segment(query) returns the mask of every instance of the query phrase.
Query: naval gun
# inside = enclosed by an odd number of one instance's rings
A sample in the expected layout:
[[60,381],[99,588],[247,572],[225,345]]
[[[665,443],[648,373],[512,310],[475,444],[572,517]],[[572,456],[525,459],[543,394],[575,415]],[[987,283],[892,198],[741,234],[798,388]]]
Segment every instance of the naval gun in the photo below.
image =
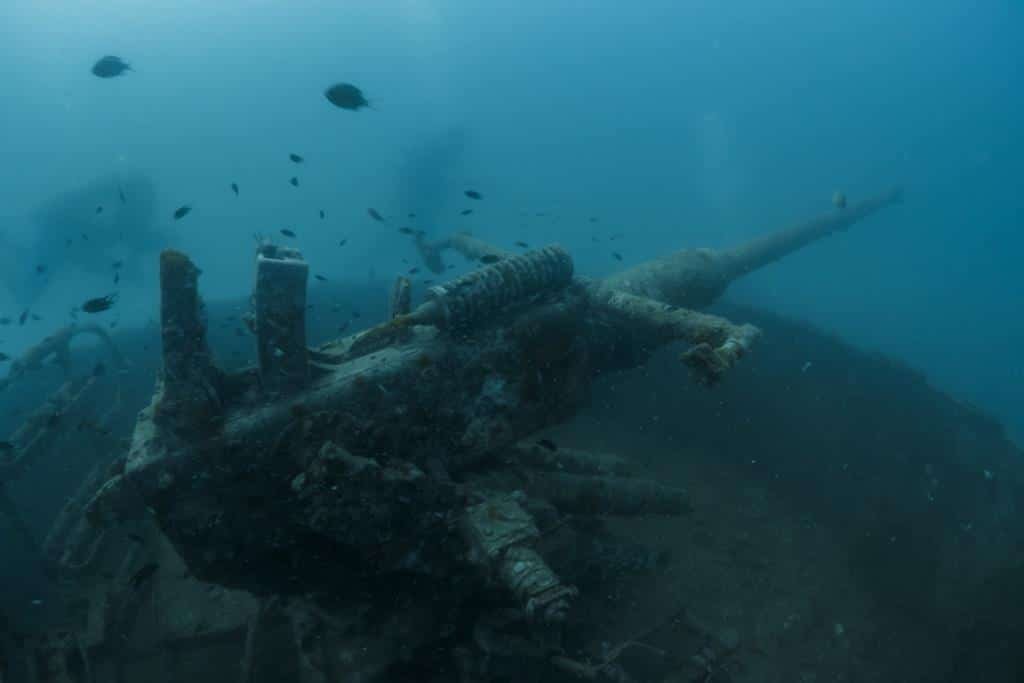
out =
[[510,609],[546,639],[543,655],[565,663],[556,634],[578,594],[545,556],[544,544],[557,533],[588,533],[572,520],[613,515],[681,515],[691,510],[686,490],[656,482],[623,456],[565,449],[532,436],[571,417],[586,402],[592,381],[601,374],[641,366],[654,350],[680,341],[688,346],[681,357],[702,384],[714,384],[749,352],[760,330],[682,306],[708,304],[735,278],[859,220],[900,199],[896,191],[731,251],[679,252],[598,281],[576,276],[570,254],[556,244],[514,256],[464,234],[420,247],[435,267],[444,249],[496,256],[485,266],[429,290],[425,302],[413,310],[405,279],[397,280],[388,322],[309,350],[305,343],[305,292],[309,270],[299,251],[265,244],[257,248],[254,320],[258,365],[231,373],[221,370],[208,343],[196,267],[184,253],[166,250],[160,257],[162,368],[151,404],[139,415],[128,454],[87,506],[86,515],[97,527],[137,515],[152,515],[197,578],[262,595],[323,596],[326,610],[412,614],[439,621],[419,633],[448,633],[453,615]]

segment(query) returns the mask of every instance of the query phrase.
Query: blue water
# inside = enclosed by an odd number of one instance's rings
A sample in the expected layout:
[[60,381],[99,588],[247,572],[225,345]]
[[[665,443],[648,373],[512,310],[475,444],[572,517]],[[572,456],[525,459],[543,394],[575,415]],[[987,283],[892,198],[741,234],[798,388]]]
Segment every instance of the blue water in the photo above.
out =
[[[923,370],[935,385],[996,415],[1018,436],[1024,435],[1020,256],[1022,237],[1024,6],[1017,2],[660,2],[517,2],[186,0],[7,0],[0,5],[0,64],[3,72],[0,232],[5,280],[24,280],[40,260],[50,268],[36,284],[32,308],[43,320],[0,328],[1,350],[12,354],[64,322],[70,307],[111,290],[109,275],[84,269],[59,249],[32,254],[35,207],[59,194],[110,174],[144,172],[157,187],[159,230],[200,264],[207,298],[244,296],[252,281],[252,234],[292,229],[314,270],[340,280],[403,272],[416,260],[409,240],[396,231],[409,211],[433,235],[464,227],[496,243],[560,241],[572,250],[582,272],[599,276],[622,266],[610,256],[619,251],[627,265],[684,246],[725,246],[828,210],[833,191],[843,190],[852,201],[902,182],[907,202],[736,284],[729,296],[821,326],[858,345],[887,353]],[[123,324],[141,323],[155,315],[155,256],[129,249],[141,276],[123,285],[117,316]],[[355,113],[331,108],[321,91],[338,80],[359,84],[374,107]],[[88,69],[104,54],[120,55],[136,69],[119,79],[99,80]],[[24,307],[13,290],[0,292],[0,314],[16,317]],[[186,203],[194,212],[176,223],[170,213]],[[483,192],[484,200],[470,203],[461,193],[469,187]],[[389,218],[383,226],[366,216],[371,206]],[[288,162],[291,151],[306,157],[302,166]]]

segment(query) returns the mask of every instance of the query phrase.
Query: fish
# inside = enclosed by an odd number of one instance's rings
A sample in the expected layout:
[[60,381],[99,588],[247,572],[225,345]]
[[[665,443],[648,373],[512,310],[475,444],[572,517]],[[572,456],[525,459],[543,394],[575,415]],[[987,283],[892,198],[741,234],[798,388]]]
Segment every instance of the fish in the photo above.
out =
[[236,196],[236,197],[239,196],[239,188],[238,184],[233,182],[230,186],[231,189]]
[[376,209],[372,208],[368,208],[367,211],[368,215],[373,219],[379,222],[383,222],[385,220],[382,216]]
[[835,207],[839,209],[844,209],[847,205],[847,200],[846,195],[842,192],[838,191],[833,194],[832,198],[832,202]]
[[289,181],[290,184],[294,187],[298,187],[299,185],[299,181],[297,177],[292,177]]
[[23,326],[28,318],[30,310],[26,309],[21,314],[19,317],[19,325]]
[[433,284],[435,280],[431,279],[424,279],[422,282],[423,285],[428,286]]
[[108,55],[101,58],[95,62],[91,69],[91,73],[97,77],[107,79],[120,76],[127,71],[135,71],[130,65],[117,56],[112,55]]
[[488,265],[496,263],[502,260],[502,257],[496,254],[486,254],[480,258],[480,262]]
[[337,329],[338,333],[343,333],[349,328],[351,324],[351,320],[346,320],[339,325]]
[[121,260],[115,260],[111,265],[112,268],[116,270],[120,269],[123,265],[123,261]]
[[30,318],[34,321],[40,321],[42,320],[41,316],[38,315],[33,313]]
[[622,255],[617,252],[613,252],[612,255],[617,261],[623,261],[623,259]]
[[473,209],[466,209],[460,212],[461,217],[462,216],[467,216],[473,213]]
[[190,206],[184,205],[174,211],[173,216],[174,220],[179,220],[189,214],[191,210],[192,210]]
[[343,246],[347,243],[347,239],[341,239],[339,242],[339,247]]
[[319,209],[319,216],[321,220],[324,220],[325,218],[325,212],[322,208],[320,211]]
[[119,284],[120,280],[120,273],[116,272],[113,279],[113,283],[116,285]]
[[5,317],[0,317],[0,326],[6,326],[11,324],[12,320],[10,317],[4,316]]
[[597,217],[591,217],[588,219],[590,223],[597,223],[598,221]]
[[118,186],[118,192],[119,198],[122,204],[126,204],[126,196],[122,187]]
[[466,197],[476,200],[482,200],[482,195],[478,192],[474,190],[466,190],[464,193]]
[[304,162],[304,158],[300,155],[293,153],[289,153],[289,159],[294,163],[298,164]]
[[102,214],[103,210],[103,206],[97,206],[95,210],[95,214],[98,214],[96,215]]
[[399,232],[406,235],[412,235],[416,233],[416,231],[409,227],[401,227],[400,229],[399,227]]
[[557,446],[552,440],[548,439],[541,439],[536,442],[537,445],[542,447],[550,451],[554,452],[558,450]]
[[413,275],[414,275],[420,272],[420,269],[417,267],[413,267],[408,270],[408,274]]
[[47,271],[47,266],[43,264],[40,264],[36,266],[35,271],[37,274],[43,274]]
[[361,313],[359,311],[353,310],[350,316],[354,319],[358,319],[361,317]]
[[350,83],[337,83],[327,88],[324,92],[325,97],[333,106],[350,111],[357,111],[364,107],[369,107],[370,104],[363,94],[360,88]]
[[289,229],[281,229],[280,231],[282,235],[283,235],[290,238],[296,238],[297,236],[295,232]]
[[414,213],[409,213],[407,218],[414,219],[416,218],[416,214]]
[[314,278],[320,281],[327,281],[327,277],[317,274],[313,276],[316,277]]
[[11,357],[7,354],[2,352],[0,352],[0,362],[4,362],[9,361]]
[[530,248],[529,247],[528,243],[527,243],[523,241],[517,241],[516,243],[515,241],[515,246],[526,249]]
[[143,584],[154,576],[159,569],[159,564],[154,562],[150,562],[141,567],[131,578],[129,582],[133,590],[138,590]]
[[105,296],[93,298],[86,301],[81,305],[82,312],[93,314],[105,311],[111,308],[117,299],[117,293],[113,293]]

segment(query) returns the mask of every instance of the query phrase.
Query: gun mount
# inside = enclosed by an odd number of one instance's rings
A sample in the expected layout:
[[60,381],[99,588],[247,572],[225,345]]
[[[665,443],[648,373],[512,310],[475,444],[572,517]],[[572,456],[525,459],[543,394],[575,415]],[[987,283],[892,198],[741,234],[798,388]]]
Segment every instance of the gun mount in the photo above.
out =
[[[586,399],[592,380],[602,373],[641,366],[654,349],[682,340],[691,346],[681,357],[703,383],[713,384],[748,352],[760,332],[754,327],[678,307],[694,271],[673,257],[646,265],[650,286],[616,276],[597,282],[574,276],[571,257],[557,245],[512,257],[467,236],[456,236],[446,246],[501,256],[496,262],[432,290],[426,303],[410,312],[399,282],[390,321],[307,352],[304,340],[304,265],[298,252],[287,253],[288,286],[271,277],[257,277],[255,330],[261,330],[259,366],[230,374],[218,368],[206,343],[196,268],[184,254],[166,251],[161,258],[163,371],[150,406],[139,416],[128,457],[88,505],[88,517],[96,522],[150,512],[197,578],[265,596],[329,596],[332,608],[403,609],[411,604],[442,603],[448,610],[511,609],[546,638],[543,653],[559,652],[552,628],[564,618],[576,593],[545,556],[544,539],[563,530],[575,534],[571,520],[594,515],[684,514],[690,509],[686,492],[648,479],[618,458],[527,442],[533,435],[570,417]],[[721,258],[731,266],[716,270],[736,276],[891,203],[890,198]]]

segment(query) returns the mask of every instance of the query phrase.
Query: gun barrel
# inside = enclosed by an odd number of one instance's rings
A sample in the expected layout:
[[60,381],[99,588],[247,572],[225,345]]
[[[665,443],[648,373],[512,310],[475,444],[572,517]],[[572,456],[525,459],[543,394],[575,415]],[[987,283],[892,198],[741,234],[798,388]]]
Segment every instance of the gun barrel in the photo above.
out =
[[902,202],[903,188],[895,187],[881,194],[857,203],[843,209],[838,209],[800,224],[750,241],[719,253],[722,265],[726,271],[727,278],[731,281],[772,263],[814,242],[835,232],[844,231],[857,222],[892,204]]

